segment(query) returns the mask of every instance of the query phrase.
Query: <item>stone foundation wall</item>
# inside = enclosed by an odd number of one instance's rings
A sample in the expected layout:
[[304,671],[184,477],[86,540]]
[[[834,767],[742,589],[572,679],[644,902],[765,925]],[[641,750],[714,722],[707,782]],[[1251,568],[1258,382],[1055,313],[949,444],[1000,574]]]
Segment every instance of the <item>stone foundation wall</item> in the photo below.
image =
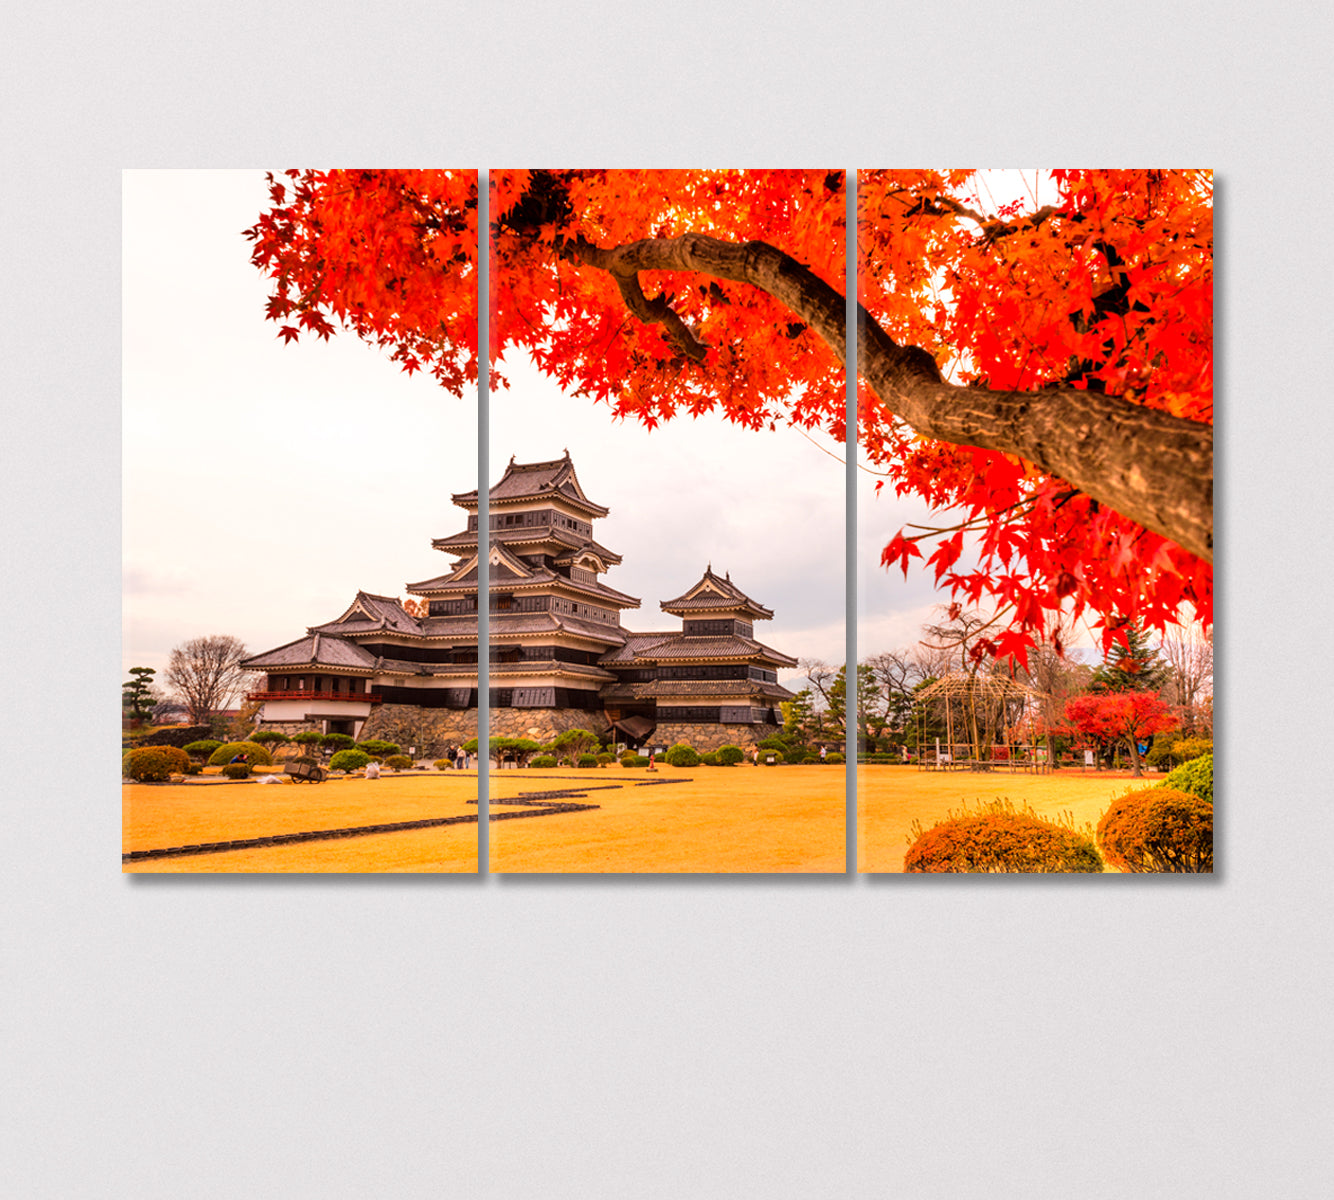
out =
[[736,745],[744,750],[757,745],[760,741],[780,731],[778,726],[753,724],[681,723],[665,722],[659,724],[651,736],[651,741],[655,744],[670,746],[679,743],[687,744],[699,752],[714,751],[725,745]]
[[322,733],[322,724],[318,721],[297,720],[289,721],[266,721],[260,721],[255,732],[260,730],[280,732],[290,737],[298,733],[307,732]]
[[[420,758],[439,757],[447,747],[459,745],[478,736],[478,710],[427,709],[409,705],[382,704],[373,710],[361,733],[361,739],[380,738],[397,743],[404,747],[416,746]],[[490,713],[490,736],[524,738],[546,743],[569,728],[588,728],[605,740],[609,727],[601,713],[578,709],[531,709],[493,708]]]
[[360,734],[361,740],[382,739],[399,744],[405,751],[415,745],[418,758],[438,758],[450,747],[456,747],[478,736],[478,709],[429,709],[411,705],[383,704],[373,709]]
[[494,708],[490,711],[491,737],[527,738],[541,742],[549,742],[565,730],[577,728],[588,729],[604,740],[609,732],[608,723],[600,712],[577,709],[532,709]]

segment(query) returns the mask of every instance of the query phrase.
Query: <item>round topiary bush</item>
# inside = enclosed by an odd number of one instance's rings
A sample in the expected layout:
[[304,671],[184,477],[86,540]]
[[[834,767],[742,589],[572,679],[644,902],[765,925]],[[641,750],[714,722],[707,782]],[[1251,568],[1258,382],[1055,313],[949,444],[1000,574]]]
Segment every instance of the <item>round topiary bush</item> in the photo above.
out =
[[251,741],[231,742],[220,745],[209,757],[208,766],[225,766],[239,754],[244,754],[249,765],[272,765],[272,758],[268,750],[263,746]]
[[338,751],[330,758],[329,766],[331,770],[350,771],[362,769],[372,760],[371,756],[361,749],[352,748]]
[[925,831],[914,821],[914,839],[904,859],[904,871],[914,873],[1100,873],[1105,868],[1091,837],[1069,826],[1041,818],[1031,808],[1021,811],[1008,801],[999,799],[974,810],[966,808]]
[[166,746],[154,746],[130,750],[123,756],[122,765],[123,776],[139,782],[163,782],[168,780],[173,773],[186,773],[192,764],[188,755],[182,749]]
[[649,764],[649,760],[647,757],[635,754],[625,754],[620,761],[622,766],[626,768],[646,768]]
[[744,761],[745,753],[739,746],[728,744],[719,748],[716,753],[719,765],[734,766]]
[[598,765],[598,759],[596,755],[589,753],[585,753],[578,756],[577,766],[580,768],[596,768]]
[[412,769],[413,761],[409,756],[400,754],[388,756],[386,761],[386,765],[395,771]]
[[665,761],[673,767],[686,768],[697,767],[700,763],[700,756],[692,747],[683,743],[677,743],[670,747],[664,757]]
[[1191,793],[1158,786],[1130,792],[1115,801],[1100,820],[1097,829],[1098,843],[1108,861],[1121,870],[1134,873],[1208,873],[1212,871],[1213,831],[1213,804]]
[[183,749],[189,755],[201,762],[205,761],[223,744],[219,741],[211,739],[203,739],[188,743]]
[[[322,735],[316,734],[315,736],[322,750],[326,752],[336,752],[340,750],[352,748],[356,744],[355,740],[351,735],[340,733],[333,733]],[[298,739],[303,736],[298,734]]]
[[251,769],[249,763],[228,763],[223,766],[222,772],[225,777],[232,780],[242,779],[248,777]]
[[616,761],[615,755],[607,752],[603,752],[596,756],[597,762],[599,766],[604,766]]
[[557,763],[557,759],[551,755],[537,755],[530,760],[529,767],[534,768],[547,769],[556,767]]
[[1213,801],[1213,754],[1209,753],[1186,762],[1172,770],[1157,787],[1182,791],[1198,797],[1212,805]]
[[443,771],[453,769],[456,765],[453,760],[445,758],[434,760],[434,764],[435,769]]
[[824,761],[828,764],[843,764],[845,761],[845,756],[837,752],[828,753]]
[[722,765],[717,751],[703,752],[699,756],[701,764],[707,766],[718,766]]

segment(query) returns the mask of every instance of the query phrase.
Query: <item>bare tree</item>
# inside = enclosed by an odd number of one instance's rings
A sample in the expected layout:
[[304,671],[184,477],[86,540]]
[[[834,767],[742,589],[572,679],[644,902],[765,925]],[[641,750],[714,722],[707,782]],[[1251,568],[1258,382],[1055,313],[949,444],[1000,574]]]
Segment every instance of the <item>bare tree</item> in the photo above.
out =
[[863,659],[863,665],[870,668],[876,688],[876,700],[879,715],[886,730],[901,737],[911,724],[917,686],[936,673],[931,670],[931,654],[922,652],[923,647],[885,651]]
[[1029,652],[1027,668],[1021,671],[1020,678],[1039,695],[1038,715],[1044,729],[1049,732],[1065,725],[1065,706],[1068,701],[1088,690],[1093,671],[1091,667],[1059,653],[1050,645],[1042,645]]
[[171,653],[165,679],[185,705],[191,724],[206,724],[213,713],[224,709],[243,683],[245,675],[238,665],[246,656],[246,648],[240,640],[228,635],[215,635],[190,640],[174,648]]
[[1195,736],[1212,730],[1213,649],[1211,632],[1196,626],[1176,628],[1164,636],[1160,654],[1169,666],[1169,680],[1163,696],[1177,711],[1181,719],[1183,732]]

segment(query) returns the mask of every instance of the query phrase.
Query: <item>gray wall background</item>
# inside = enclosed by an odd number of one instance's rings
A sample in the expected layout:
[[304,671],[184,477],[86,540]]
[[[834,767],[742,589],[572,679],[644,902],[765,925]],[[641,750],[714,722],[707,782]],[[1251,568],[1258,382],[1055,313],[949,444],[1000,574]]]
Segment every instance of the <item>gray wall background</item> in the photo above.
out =
[[[1132,3],[1082,18],[1021,3],[1004,9],[679,3],[641,15],[620,4],[395,3],[373,9],[338,1],[321,6],[73,4],[14,16],[0,58],[4,138],[3,321],[6,793],[2,999],[5,1191],[24,1196],[812,1196],[1322,1196],[1328,1187],[1331,1086],[1326,664],[1329,237],[1329,13],[1311,4],[1260,17],[1252,9]],[[1221,864],[1213,880],[526,879],[125,878],[118,872],[119,801],[106,767],[117,747],[119,170],[127,167],[337,163],[477,165],[704,165],[1211,165],[1218,171]]]

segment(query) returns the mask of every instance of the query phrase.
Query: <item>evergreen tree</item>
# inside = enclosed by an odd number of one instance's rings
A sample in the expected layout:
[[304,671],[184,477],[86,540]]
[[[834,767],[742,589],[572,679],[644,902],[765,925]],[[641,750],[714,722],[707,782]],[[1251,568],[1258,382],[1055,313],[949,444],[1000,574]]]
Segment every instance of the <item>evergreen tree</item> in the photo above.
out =
[[1157,651],[1149,642],[1148,635],[1137,622],[1131,621],[1123,628],[1125,642],[1118,641],[1091,678],[1090,690],[1097,692],[1158,692],[1168,683],[1170,666],[1160,658]]
[[141,667],[130,668],[129,674],[134,677],[123,684],[123,709],[132,719],[141,719],[149,715],[159,698],[150,678],[157,673],[153,667]]

